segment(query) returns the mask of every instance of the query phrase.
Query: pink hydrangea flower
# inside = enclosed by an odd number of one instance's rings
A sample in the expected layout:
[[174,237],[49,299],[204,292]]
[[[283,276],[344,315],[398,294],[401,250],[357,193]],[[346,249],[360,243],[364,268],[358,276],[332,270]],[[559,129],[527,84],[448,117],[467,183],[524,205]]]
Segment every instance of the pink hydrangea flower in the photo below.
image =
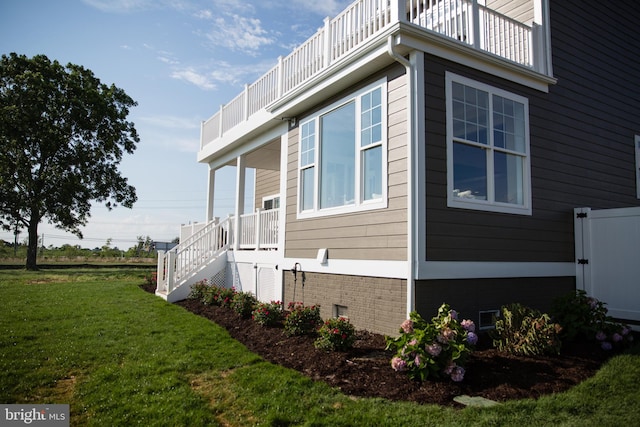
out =
[[418,353],[415,357],[414,361],[414,365],[417,367],[420,367],[422,362],[421,356]]
[[614,333],[612,337],[612,341],[617,343],[618,342],[622,341],[623,338],[622,335],[618,334],[619,333]]
[[468,319],[466,319],[461,322],[461,326],[466,330],[470,332],[475,332],[475,325],[473,321]]
[[407,366],[407,365],[406,361],[399,357],[393,357],[391,360],[391,365],[394,370],[400,372],[406,370]]
[[401,329],[405,332],[403,333],[412,333],[413,331],[413,321],[409,320],[411,319],[406,319],[401,325]]
[[426,346],[426,350],[431,356],[436,357],[441,353],[442,349],[442,348],[438,343],[434,343]]
[[603,331],[599,331],[596,335],[596,337],[595,337],[598,341],[602,341],[606,339],[606,335]]
[[460,382],[464,379],[465,370],[463,367],[457,366],[452,370],[451,375],[451,379],[456,382]]

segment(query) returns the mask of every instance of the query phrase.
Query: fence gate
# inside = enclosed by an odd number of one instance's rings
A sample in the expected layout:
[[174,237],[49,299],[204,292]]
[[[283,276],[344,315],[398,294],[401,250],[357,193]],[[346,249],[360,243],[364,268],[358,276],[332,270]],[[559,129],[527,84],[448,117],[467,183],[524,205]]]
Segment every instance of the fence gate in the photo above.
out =
[[640,325],[640,206],[631,208],[592,210],[588,208],[575,208],[575,217],[576,289],[583,289],[591,296],[605,302],[610,316],[635,323],[634,330]]

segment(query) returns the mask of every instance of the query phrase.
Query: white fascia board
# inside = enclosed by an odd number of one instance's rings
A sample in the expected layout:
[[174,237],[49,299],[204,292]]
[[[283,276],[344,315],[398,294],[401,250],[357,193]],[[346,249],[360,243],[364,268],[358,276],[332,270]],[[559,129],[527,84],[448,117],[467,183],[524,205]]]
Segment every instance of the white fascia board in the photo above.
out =
[[271,141],[280,137],[288,132],[288,123],[286,122],[272,120],[276,126],[264,129],[262,133],[257,135],[253,133],[253,138],[249,140],[244,138],[236,140],[221,151],[212,151],[208,156],[203,154],[201,159],[200,153],[203,153],[204,150],[199,153],[198,158],[200,162],[205,162],[209,163],[211,169],[216,169],[228,165],[234,165],[237,157],[243,154],[250,152]]
[[260,137],[264,134],[269,134],[273,135],[269,139],[275,138],[275,133],[284,126],[285,132],[288,125],[287,121],[283,120],[264,110],[261,110],[252,115],[249,120],[243,122],[228,131],[220,138],[206,144],[197,154],[197,162],[209,163],[240,146],[244,143]]
[[299,263],[302,271],[309,272],[331,274],[371,277],[406,279],[407,272],[406,261],[365,260],[331,259],[331,251],[329,248],[327,260],[324,264],[316,258],[284,258],[282,269],[286,271],[292,268],[297,263]]
[[492,262],[458,261],[427,261],[420,264],[418,280],[453,279],[473,279],[496,278],[541,277],[567,277],[576,275],[575,264],[572,262]]
[[491,53],[476,49],[459,41],[438,35],[437,33],[431,34],[423,29],[418,30],[411,25],[402,25],[400,34],[396,37],[396,44],[403,46],[410,49],[415,49],[488,73],[543,92],[547,94],[549,85],[556,84],[557,79],[546,75],[524,66],[511,62]]

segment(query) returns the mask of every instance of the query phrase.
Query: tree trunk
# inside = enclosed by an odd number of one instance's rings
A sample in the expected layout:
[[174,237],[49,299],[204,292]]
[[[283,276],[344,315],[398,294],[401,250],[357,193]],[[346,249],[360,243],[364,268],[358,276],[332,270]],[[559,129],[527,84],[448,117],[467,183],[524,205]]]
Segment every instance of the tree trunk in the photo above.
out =
[[28,242],[26,264],[26,270],[38,270],[37,263],[38,241],[38,221],[30,221],[28,228]]

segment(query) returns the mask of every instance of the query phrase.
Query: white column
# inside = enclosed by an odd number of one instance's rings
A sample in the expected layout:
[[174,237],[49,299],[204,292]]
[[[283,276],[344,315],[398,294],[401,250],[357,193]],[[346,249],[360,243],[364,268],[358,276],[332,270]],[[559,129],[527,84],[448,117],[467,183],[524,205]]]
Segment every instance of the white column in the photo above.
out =
[[238,250],[240,242],[240,231],[241,226],[240,217],[244,212],[245,184],[245,178],[246,174],[245,165],[245,159],[244,155],[240,155],[236,161],[236,192],[235,215],[234,240],[234,250]]
[[214,207],[215,185],[215,174],[216,170],[210,168],[208,172],[209,174],[208,178],[207,197],[206,223],[214,219]]

